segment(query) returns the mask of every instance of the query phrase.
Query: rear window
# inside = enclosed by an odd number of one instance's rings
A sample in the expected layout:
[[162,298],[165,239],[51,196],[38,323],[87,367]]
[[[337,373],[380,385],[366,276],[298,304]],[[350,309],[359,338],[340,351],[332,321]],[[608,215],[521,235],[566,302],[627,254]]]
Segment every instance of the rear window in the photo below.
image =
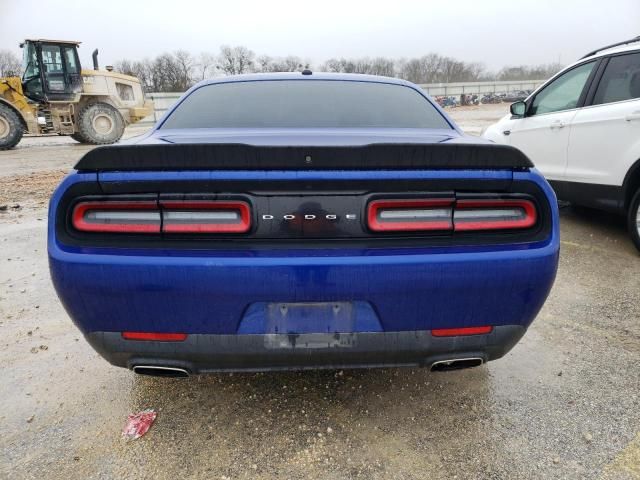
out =
[[163,124],[162,128],[171,129],[204,128],[416,128],[451,129],[450,125],[429,101],[414,89],[401,85],[354,81],[306,80],[266,80],[215,84],[204,86],[192,92],[176,109]]

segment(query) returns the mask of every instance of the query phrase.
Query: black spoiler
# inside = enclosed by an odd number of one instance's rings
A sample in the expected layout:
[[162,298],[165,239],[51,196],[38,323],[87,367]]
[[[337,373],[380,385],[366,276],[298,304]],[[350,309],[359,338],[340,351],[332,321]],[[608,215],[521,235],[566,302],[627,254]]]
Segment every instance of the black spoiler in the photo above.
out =
[[533,167],[533,163],[519,150],[511,146],[494,144],[372,144],[360,146],[259,146],[244,144],[228,144],[211,143],[205,144],[119,145],[98,147],[85,154],[74,167],[80,171],[219,170],[352,170],[375,169],[391,170],[410,169],[527,169]]

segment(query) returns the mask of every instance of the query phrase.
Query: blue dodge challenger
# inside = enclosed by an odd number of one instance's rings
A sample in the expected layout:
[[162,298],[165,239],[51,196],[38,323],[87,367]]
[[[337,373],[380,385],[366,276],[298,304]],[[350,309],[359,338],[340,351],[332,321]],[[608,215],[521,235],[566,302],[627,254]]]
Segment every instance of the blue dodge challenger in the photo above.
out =
[[503,356],[519,341],[540,310],[552,286],[558,265],[559,237],[557,204],[552,189],[520,150],[464,135],[442,110],[415,85],[398,79],[357,75],[303,73],[238,76],[205,81],[190,89],[149,133],[125,144],[95,148],[84,156],[56,190],[49,209],[48,250],[52,280],[62,303],[89,343],[111,363],[147,375],[178,376],[218,371],[397,366],[424,366],[434,370],[466,369]]

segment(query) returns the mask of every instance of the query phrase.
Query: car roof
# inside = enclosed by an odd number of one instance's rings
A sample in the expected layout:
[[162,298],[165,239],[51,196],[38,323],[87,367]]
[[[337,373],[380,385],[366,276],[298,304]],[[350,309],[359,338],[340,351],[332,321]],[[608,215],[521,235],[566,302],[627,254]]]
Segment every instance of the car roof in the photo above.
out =
[[639,50],[640,50],[640,37],[637,37],[637,39],[632,39],[628,43],[624,45],[620,45],[605,47],[601,49],[586,55],[579,60],[584,60],[592,58],[597,58],[608,55]]
[[[640,52],[640,43],[635,43],[635,44],[612,47],[597,51],[597,53],[585,56],[576,61],[569,64],[560,70],[550,78],[550,80],[556,77],[560,74],[569,70],[578,65],[599,59],[606,56],[629,52]],[[549,80],[542,85],[542,87],[549,83]],[[539,88],[535,90],[540,90],[540,86]]]
[[402,79],[391,77],[361,74],[314,72],[310,74],[304,74],[301,72],[281,72],[277,73],[257,73],[236,75],[220,77],[216,77],[204,80],[193,86],[198,87],[211,84],[252,81],[285,80],[337,80],[395,84],[405,86],[416,87],[414,84]]

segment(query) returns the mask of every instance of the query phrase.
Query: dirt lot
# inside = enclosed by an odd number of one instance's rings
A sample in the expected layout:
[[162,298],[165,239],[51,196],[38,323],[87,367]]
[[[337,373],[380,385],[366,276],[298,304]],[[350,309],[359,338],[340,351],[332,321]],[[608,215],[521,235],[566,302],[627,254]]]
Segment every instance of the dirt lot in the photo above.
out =
[[[640,257],[627,238],[623,220],[593,211],[563,207],[561,266],[551,297],[523,341],[504,359],[473,370],[440,374],[418,369],[219,375],[176,380],[147,379],[108,365],[86,344],[58,302],[48,277],[45,232],[47,199],[55,184],[87,149],[66,138],[26,139],[16,151],[0,152],[0,213],[0,366],[2,385],[0,392],[0,478],[76,479],[95,478],[222,478],[438,479],[585,478],[640,479]],[[129,443],[119,436],[128,413],[151,407],[158,411],[157,421],[145,437]],[[471,134],[504,113],[506,105],[459,108],[451,114]]]

